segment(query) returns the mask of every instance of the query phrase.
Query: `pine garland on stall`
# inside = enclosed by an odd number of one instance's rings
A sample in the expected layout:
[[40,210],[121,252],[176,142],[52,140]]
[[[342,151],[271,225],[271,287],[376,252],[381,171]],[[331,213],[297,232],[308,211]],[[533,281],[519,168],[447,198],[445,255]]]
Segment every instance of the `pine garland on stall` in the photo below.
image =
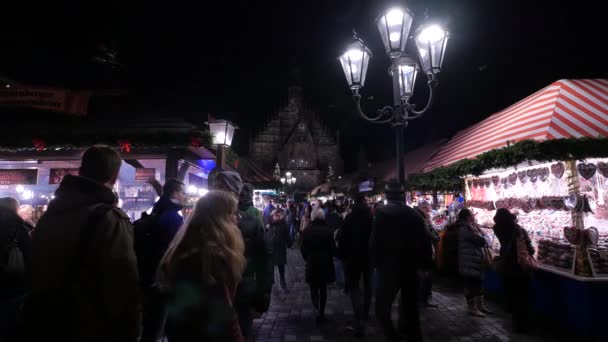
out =
[[462,177],[469,175],[478,176],[488,169],[502,169],[515,166],[527,161],[547,162],[557,160],[583,160],[587,158],[599,158],[608,157],[608,138],[586,138],[557,139],[541,141],[525,140],[506,147],[489,151],[479,155],[474,159],[464,159],[445,167],[441,167],[425,173],[410,175],[406,183],[407,190],[436,191],[462,191]]

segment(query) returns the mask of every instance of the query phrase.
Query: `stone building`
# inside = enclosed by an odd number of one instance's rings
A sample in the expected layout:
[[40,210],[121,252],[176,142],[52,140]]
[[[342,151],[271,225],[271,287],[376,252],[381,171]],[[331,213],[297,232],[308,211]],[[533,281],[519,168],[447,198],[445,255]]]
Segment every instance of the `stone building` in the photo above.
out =
[[330,165],[336,176],[342,173],[343,167],[343,161],[339,152],[339,133],[333,134],[321,121],[314,111],[308,109],[304,106],[301,86],[289,86],[288,91],[288,103],[271,118],[260,131],[256,133],[250,142],[249,159],[271,175],[277,162],[280,166],[282,175],[289,171],[296,179],[295,189],[299,191],[308,191],[325,181]]

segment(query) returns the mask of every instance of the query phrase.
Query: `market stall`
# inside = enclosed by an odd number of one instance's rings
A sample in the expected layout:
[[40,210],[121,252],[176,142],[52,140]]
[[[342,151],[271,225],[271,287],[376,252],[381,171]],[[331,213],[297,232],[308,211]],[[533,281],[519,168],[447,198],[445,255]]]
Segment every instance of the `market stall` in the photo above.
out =
[[[535,309],[557,321],[565,323],[580,334],[606,337],[602,323],[590,313],[601,311],[605,304],[608,291],[608,158],[608,80],[561,80],[479,123],[458,133],[425,167],[426,174],[420,175],[416,181],[446,186],[459,182],[463,185],[467,206],[475,212],[478,221],[492,241],[492,248],[498,253],[499,244],[491,229],[495,212],[500,208],[506,208],[518,215],[518,223],[527,230],[537,251],[538,266],[532,286]],[[488,274],[486,285],[490,290],[499,291],[501,287],[497,274]],[[592,292],[598,296],[596,301],[589,297]]]

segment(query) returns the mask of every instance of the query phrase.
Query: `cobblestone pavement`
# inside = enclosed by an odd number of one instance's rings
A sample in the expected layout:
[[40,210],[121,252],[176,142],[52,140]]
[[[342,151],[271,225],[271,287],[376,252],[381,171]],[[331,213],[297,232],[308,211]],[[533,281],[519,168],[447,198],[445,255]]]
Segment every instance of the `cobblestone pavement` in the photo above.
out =
[[[287,277],[289,293],[285,294],[275,286],[269,311],[254,321],[254,340],[260,342],[299,341],[358,341],[347,327],[352,317],[352,309],[348,297],[334,286],[329,287],[326,314],[328,321],[319,326],[315,325],[315,319],[307,285],[304,280],[304,266],[299,251],[295,249],[288,251]],[[489,304],[490,309],[497,313],[484,318],[473,317],[466,315],[463,294],[449,287],[435,284],[433,295],[433,302],[438,308],[426,308],[421,311],[421,319],[425,341],[536,341],[553,341],[545,337],[541,339],[521,336],[510,336],[509,329],[508,316],[495,305]],[[366,331],[366,336],[360,341],[383,341],[372,317]],[[397,306],[393,305],[393,312],[395,320]]]

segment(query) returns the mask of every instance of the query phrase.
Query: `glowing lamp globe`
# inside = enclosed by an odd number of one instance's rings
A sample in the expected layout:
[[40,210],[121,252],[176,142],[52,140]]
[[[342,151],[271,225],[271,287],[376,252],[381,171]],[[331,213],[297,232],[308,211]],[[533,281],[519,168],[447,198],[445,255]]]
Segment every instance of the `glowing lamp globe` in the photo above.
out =
[[352,91],[357,91],[364,86],[367,69],[369,61],[372,55],[371,51],[366,47],[360,39],[355,36],[353,41],[342,55],[338,57],[344,72],[348,84]]
[[239,128],[233,124],[229,121],[225,120],[212,120],[207,123],[209,125],[211,134],[213,135],[213,143],[214,145],[230,147],[234,136],[234,131]]
[[387,53],[392,58],[398,58],[401,54],[405,52],[405,49],[414,16],[407,8],[395,7],[387,11],[377,19],[377,25],[384,45]]
[[439,73],[443,62],[445,51],[449,37],[449,33],[437,24],[428,24],[420,27],[415,34],[415,40],[418,50],[423,71],[430,75]]

